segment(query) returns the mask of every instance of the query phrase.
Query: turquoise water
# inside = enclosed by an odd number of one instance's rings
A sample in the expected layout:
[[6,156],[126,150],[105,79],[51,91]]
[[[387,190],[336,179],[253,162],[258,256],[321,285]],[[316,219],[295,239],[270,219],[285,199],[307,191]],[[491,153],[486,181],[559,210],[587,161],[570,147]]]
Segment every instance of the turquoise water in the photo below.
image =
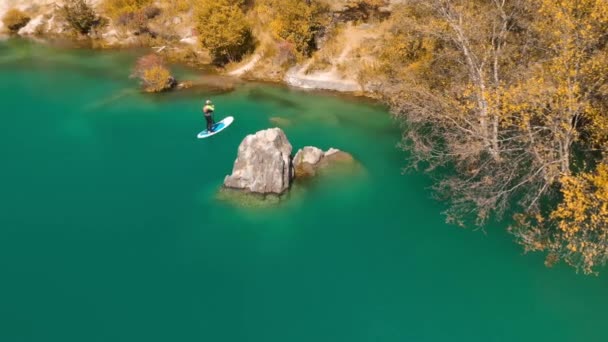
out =
[[[381,105],[330,95],[256,84],[240,84],[231,93],[199,88],[188,92],[151,96],[132,91],[137,84],[127,76],[135,54],[62,49],[15,41],[0,43],[1,167],[0,176],[0,341],[131,341],[258,341],[262,342],[315,341],[608,341],[608,278],[577,275],[563,264],[551,269],[543,267],[541,255],[523,255],[502,226],[486,226],[486,233],[445,225],[441,205],[430,198],[429,181],[423,174],[401,174],[406,155],[396,148],[400,132]],[[287,203],[275,209],[244,209],[216,200],[217,190],[232,167],[238,145],[246,135],[272,126],[270,119],[278,116],[295,149],[307,145],[350,151],[364,166],[362,174],[320,179],[301,188]],[[210,139],[197,140],[195,135],[206,127],[199,109],[204,98],[211,96],[216,103],[218,118],[232,114],[236,120],[231,127]],[[193,76],[191,71],[181,70],[183,76]]]

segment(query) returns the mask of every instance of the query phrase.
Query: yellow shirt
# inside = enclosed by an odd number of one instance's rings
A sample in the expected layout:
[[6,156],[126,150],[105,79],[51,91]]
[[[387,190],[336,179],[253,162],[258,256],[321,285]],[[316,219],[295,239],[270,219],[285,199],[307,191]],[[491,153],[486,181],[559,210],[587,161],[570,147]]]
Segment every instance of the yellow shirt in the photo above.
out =
[[205,105],[203,109],[203,112],[206,114],[210,113],[214,111],[214,106],[212,105]]

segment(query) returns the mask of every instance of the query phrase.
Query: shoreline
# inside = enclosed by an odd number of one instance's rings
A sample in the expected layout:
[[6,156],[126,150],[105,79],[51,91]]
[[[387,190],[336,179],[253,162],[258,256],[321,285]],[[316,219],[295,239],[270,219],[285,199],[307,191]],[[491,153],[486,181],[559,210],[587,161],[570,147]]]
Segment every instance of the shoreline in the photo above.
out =
[[[199,76],[218,77],[227,80],[233,81],[232,85],[243,83],[266,85],[280,87],[313,94],[338,97],[353,101],[361,101],[384,106],[388,106],[378,94],[364,90],[356,91],[344,91],[333,89],[328,89],[321,87],[300,87],[289,82],[284,79],[263,78],[257,77],[248,72],[241,75],[235,75],[228,69],[218,68],[208,63],[200,63],[194,65],[178,58],[167,58],[167,63],[180,69]],[[93,52],[130,52],[138,54],[152,53],[156,53],[154,47],[140,45],[106,46],[102,46],[96,43],[96,40],[92,38],[80,39],[75,39],[62,35],[20,35],[0,34],[0,41],[7,41],[12,39],[30,42],[36,44],[45,44],[52,48],[67,50],[87,50]],[[168,92],[187,92],[188,88],[183,89],[174,89]],[[199,86],[210,86],[203,84],[199,84]],[[189,81],[186,78],[182,81]],[[386,111],[390,111],[389,107]]]

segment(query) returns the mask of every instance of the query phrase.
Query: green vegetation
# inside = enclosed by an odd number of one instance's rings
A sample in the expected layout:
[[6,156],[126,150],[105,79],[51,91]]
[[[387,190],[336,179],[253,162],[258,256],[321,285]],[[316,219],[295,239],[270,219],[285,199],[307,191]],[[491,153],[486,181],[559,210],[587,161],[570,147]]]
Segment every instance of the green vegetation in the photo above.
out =
[[5,26],[12,32],[16,32],[25,26],[30,21],[30,17],[25,13],[17,9],[10,9],[5,15],[2,20]]
[[197,28],[202,46],[208,49],[215,63],[220,65],[233,61],[238,61],[246,53],[250,51],[253,46],[253,39],[250,27],[247,21],[242,8],[243,4],[243,0],[215,0],[211,1],[203,0],[196,5],[196,16]]

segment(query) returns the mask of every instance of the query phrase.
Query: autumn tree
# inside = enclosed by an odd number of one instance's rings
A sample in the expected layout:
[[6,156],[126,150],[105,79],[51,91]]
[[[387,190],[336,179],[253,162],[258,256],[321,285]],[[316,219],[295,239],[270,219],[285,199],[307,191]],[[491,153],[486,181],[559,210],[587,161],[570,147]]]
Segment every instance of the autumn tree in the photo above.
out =
[[[548,183],[556,184],[560,187],[563,198],[554,211],[549,214],[536,210],[522,226],[511,229],[527,249],[548,251],[553,258],[562,259],[587,273],[591,272],[593,266],[604,262],[607,256],[601,230],[608,223],[601,209],[608,204],[605,195],[606,166],[598,158],[605,157],[607,137],[606,96],[606,76],[608,69],[606,42],[608,35],[608,3],[589,0],[571,2],[555,2],[544,0],[539,2],[537,10],[540,20],[535,20],[533,28],[538,38],[538,43],[543,49],[543,59],[533,68],[525,81],[511,90],[513,117],[522,129],[524,142],[532,147],[532,160]],[[533,228],[532,221],[538,222]]]
[[412,166],[425,165],[432,169],[450,165],[454,171],[447,177],[442,176],[437,185],[438,194],[450,199],[452,205],[447,213],[450,220],[465,225],[465,217],[481,225],[492,215],[502,215],[509,207],[514,198],[541,180],[537,177],[530,177],[527,153],[513,137],[517,135],[516,128],[505,120],[502,109],[504,87],[515,82],[526,66],[519,58],[528,39],[521,27],[528,22],[517,2],[491,0],[457,1],[412,1],[398,9],[394,14],[392,27],[383,39],[388,42],[381,55],[380,72],[385,75],[383,89],[397,115],[405,119],[404,132],[404,147],[414,150]]
[[12,32],[16,32],[25,26],[30,21],[30,17],[24,12],[17,9],[9,9],[5,14],[2,20],[5,26]]
[[88,34],[94,26],[100,22],[99,18],[94,11],[91,5],[84,0],[67,0],[62,9],[63,14],[70,28],[81,34]]
[[267,25],[274,39],[278,41],[283,41],[294,46],[297,52],[301,56],[308,56],[315,48],[315,39],[316,35],[325,24],[323,15],[328,12],[325,6],[316,1],[284,0],[262,0],[256,3],[256,9],[258,16],[262,20],[262,24]]
[[152,4],[152,0],[103,0],[103,8],[106,14],[116,21],[120,16],[128,13],[135,13],[140,11]]
[[131,77],[140,79],[141,85],[145,92],[161,92],[172,88],[176,85],[176,81],[164,63],[163,59],[159,56],[155,54],[150,54],[140,57],[137,61],[132,73]]
[[[505,212],[517,212],[518,223],[509,229],[528,250],[546,250],[552,262],[562,259],[587,272],[606,257],[596,230],[579,218],[601,211],[604,199],[599,191],[604,170],[598,160],[605,156],[608,128],[606,92],[608,25],[608,3],[592,0],[574,1],[526,0],[414,1],[407,3],[393,14],[393,26],[382,40],[386,45],[375,68],[383,77],[383,93],[387,95],[397,115],[404,118],[404,146],[413,152],[413,165],[425,165],[431,168],[450,166],[441,172],[437,185],[438,194],[450,202],[448,218],[465,225],[468,217],[480,226],[491,216],[500,218]],[[593,246],[593,255],[581,253],[581,246]],[[578,201],[595,205],[576,208],[572,205]],[[605,219],[600,215],[594,225]]]
[[208,49],[216,64],[224,64],[231,61],[237,61],[253,47],[253,39],[250,28],[242,8],[243,4],[243,0],[201,0],[196,6],[197,29],[201,43],[204,48]]
[[562,198],[558,205],[546,218],[539,214],[535,216],[527,215],[517,215],[518,224],[509,229],[519,238],[519,242],[523,244],[527,251],[548,251],[547,263],[549,266],[562,259],[577,269],[587,274],[594,273],[594,268],[605,264],[608,259],[608,164],[600,164],[595,171],[581,173],[575,176],[569,175],[562,176],[560,180]]
[[350,0],[345,3],[344,8],[340,12],[341,20],[348,21],[358,20],[361,21],[367,21],[375,17],[379,17],[381,14],[380,9],[390,3],[386,0]]

